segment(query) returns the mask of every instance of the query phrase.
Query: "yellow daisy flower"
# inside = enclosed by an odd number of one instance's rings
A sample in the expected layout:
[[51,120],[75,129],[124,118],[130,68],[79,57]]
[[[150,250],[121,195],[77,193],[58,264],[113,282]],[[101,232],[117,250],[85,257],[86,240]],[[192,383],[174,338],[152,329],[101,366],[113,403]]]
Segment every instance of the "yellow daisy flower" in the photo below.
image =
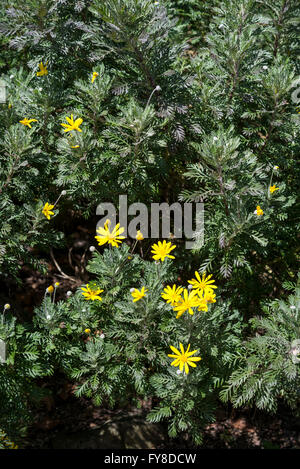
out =
[[171,350],[174,352],[174,356],[173,354],[168,354],[168,357],[175,358],[175,359],[171,364],[171,366],[175,366],[175,367],[179,366],[180,371],[182,372],[184,366],[185,372],[187,375],[189,372],[189,366],[194,367],[198,366],[193,362],[200,361],[202,357],[191,357],[199,350],[195,350],[191,352],[189,352],[190,347],[190,343],[188,346],[186,351],[184,351],[184,347],[183,347],[182,343],[179,343],[181,352],[174,347],[170,346]]
[[43,208],[42,211],[42,212],[49,221],[50,219],[50,217],[55,214],[53,213],[55,212],[51,211],[54,207],[55,206],[48,203],[46,203]]
[[138,289],[134,289],[134,290],[131,294],[134,299],[133,298],[133,302],[139,301],[141,299],[145,296],[146,296],[145,293],[149,290],[144,288],[146,287],[141,287],[143,288],[139,291]]
[[154,255],[152,256],[154,260],[159,260],[164,261],[166,257],[173,259],[176,258],[170,254],[171,251],[176,248],[176,245],[172,245],[171,241],[167,243],[165,239],[163,242],[158,241],[158,243],[151,246],[152,248],[151,253]]
[[124,231],[123,227],[120,228],[120,223],[118,223],[110,233],[108,226],[111,223],[110,220],[106,220],[104,227],[104,228],[100,227],[97,229],[97,233],[99,233],[99,236],[95,236],[95,238],[100,246],[104,245],[106,243],[113,245],[111,246],[119,247],[118,244],[122,242],[121,240],[126,238],[124,236],[120,236]]
[[99,76],[99,73],[95,72],[93,72],[91,81],[93,84],[97,76]]
[[41,71],[37,72],[37,76],[43,76],[48,74],[48,71],[46,66],[48,62],[46,62],[45,67],[42,62],[39,65],[40,70]]
[[181,287],[177,287],[174,283],[173,287],[169,286],[166,287],[161,294],[162,298],[167,301],[166,302],[171,304],[171,306],[176,306],[179,301],[181,300],[181,296],[180,296],[183,290],[183,288]]
[[73,116],[73,114],[71,114],[71,117],[66,117],[68,124],[66,124],[62,123],[61,126],[65,127],[64,132],[68,132],[74,130],[78,130],[76,131],[82,132],[82,128],[81,130],[79,127],[83,121],[83,119],[81,118],[79,118],[74,121]]
[[27,127],[32,128],[30,124],[32,123],[30,122],[37,122],[37,119],[30,119],[24,118],[24,119],[19,121],[19,123],[23,124],[25,126],[29,126]]
[[273,193],[277,190],[279,190],[278,186],[277,188],[276,185],[272,185],[274,186],[270,186],[270,193]]
[[178,318],[186,311],[187,311],[192,315],[194,314],[193,307],[197,307],[199,303],[199,299],[195,291],[187,292],[189,291],[185,289],[183,293],[183,299],[181,296],[178,302],[174,308],[175,311],[177,311],[177,315],[176,318]]
[[85,287],[81,287],[82,293],[86,300],[97,300],[102,301],[102,298],[98,295],[104,291],[100,289],[99,289],[94,286],[94,288],[89,286],[89,284],[86,284],[86,289]]
[[217,286],[212,284],[216,281],[212,279],[211,280],[212,275],[208,275],[206,278],[206,273],[203,273],[202,278],[201,277],[197,271],[196,270],[195,275],[196,279],[193,279],[188,281],[199,295],[203,292],[207,292],[217,288]]
[[263,215],[264,212],[263,211],[260,207],[259,204],[256,208],[256,211],[255,212],[257,216],[259,216]]
[[47,293],[52,294],[54,290],[54,288],[51,284],[51,286],[49,286],[46,290]]

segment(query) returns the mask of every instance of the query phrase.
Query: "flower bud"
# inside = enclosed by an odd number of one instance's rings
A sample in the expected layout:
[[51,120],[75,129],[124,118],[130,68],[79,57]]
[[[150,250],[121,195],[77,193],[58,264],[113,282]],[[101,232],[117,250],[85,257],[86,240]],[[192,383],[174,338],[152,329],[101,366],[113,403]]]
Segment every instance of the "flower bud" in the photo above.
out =
[[71,293],[73,292],[69,291],[66,293],[67,297],[69,297],[73,294]]
[[10,303],[9,305],[8,303],[4,305],[4,310],[9,310],[11,306],[10,307]]
[[47,293],[52,294],[54,290],[53,286],[51,286],[53,285],[49,286],[46,290]]
[[90,246],[89,248],[90,252],[94,252],[96,248],[94,247],[96,246]]
[[144,240],[144,239],[143,235],[140,230],[138,230],[136,236],[136,240],[140,241]]
[[130,291],[130,293],[133,293],[135,290],[135,288],[131,288]]
[[66,189],[65,191],[64,189],[61,193],[62,196],[65,196],[67,193]]

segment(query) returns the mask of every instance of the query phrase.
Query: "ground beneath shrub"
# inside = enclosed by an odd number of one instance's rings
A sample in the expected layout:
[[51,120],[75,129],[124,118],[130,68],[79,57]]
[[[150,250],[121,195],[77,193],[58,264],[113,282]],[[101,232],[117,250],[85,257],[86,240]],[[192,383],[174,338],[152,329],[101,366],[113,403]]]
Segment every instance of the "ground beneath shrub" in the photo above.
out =
[[[30,427],[27,438],[22,442],[21,447],[40,449],[187,449],[196,448],[186,434],[172,441],[168,436],[166,424],[153,424],[146,422],[146,412],[152,403],[146,402],[141,402],[142,409],[132,408],[113,410],[96,407],[88,400],[84,398],[79,399],[72,395],[73,386],[71,384],[62,388],[56,399],[48,398],[44,401],[44,408],[36,414],[34,424]],[[300,420],[288,410],[282,407],[275,416],[256,411],[242,411],[221,407],[216,412],[216,421],[205,428],[202,448],[209,449],[245,449],[249,448],[268,449],[300,448]]]

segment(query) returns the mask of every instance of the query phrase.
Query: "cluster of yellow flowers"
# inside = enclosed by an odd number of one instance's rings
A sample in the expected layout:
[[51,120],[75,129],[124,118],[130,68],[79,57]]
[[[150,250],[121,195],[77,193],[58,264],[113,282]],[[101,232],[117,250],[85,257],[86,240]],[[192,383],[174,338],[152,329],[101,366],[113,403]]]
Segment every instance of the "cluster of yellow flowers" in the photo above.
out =
[[199,311],[208,311],[208,303],[215,303],[216,301],[213,289],[217,289],[217,285],[213,285],[215,281],[212,278],[212,274],[206,277],[206,273],[203,273],[202,278],[196,270],[195,275],[196,279],[189,280],[192,290],[184,289],[175,285],[166,287],[161,295],[166,302],[171,304],[171,305],[177,313],[176,318],[179,318],[184,312],[189,311],[187,312],[193,316],[194,312],[193,308],[198,308]]
[[[217,287],[214,282],[211,275],[206,276],[205,272],[201,277],[198,272],[195,272],[195,279],[189,280],[191,291],[175,285],[166,287],[162,293],[162,298],[172,305],[177,314],[176,318],[178,318],[187,310],[190,315],[194,314],[193,308],[197,307],[199,311],[207,311],[207,304],[216,302],[214,291]],[[113,247],[119,247],[125,237],[123,236],[124,228],[120,227],[120,222],[110,231],[111,220],[107,219],[103,227],[97,229],[98,235],[94,237],[98,242],[99,247],[107,243]],[[190,343],[185,352],[183,346],[180,342],[180,351],[173,346],[169,346],[174,354],[167,355],[175,360],[170,365],[175,366],[179,366],[179,374],[184,370],[187,375],[189,372],[189,366],[196,367],[195,362],[200,361],[202,357],[192,357],[198,350],[190,351]],[[177,246],[165,240],[152,245],[152,258],[157,262],[164,262],[166,258],[175,258],[171,253]],[[95,285],[91,286],[88,283],[85,287],[81,287],[82,293],[86,300],[103,300],[99,295],[104,291]],[[147,289],[144,285],[140,290],[134,287],[130,290],[133,303],[142,300],[146,295]],[[136,241],[142,241],[144,238],[140,230],[137,230]],[[89,334],[90,328],[84,331]]]
[[[69,132],[73,130],[75,130],[79,132],[83,132],[81,131],[83,130],[78,127],[82,124],[83,120],[82,118],[79,118],[74,121],[72,113],[70,117],[66,117],[67,124],[62,123],[61,126],[65,127],[64,132]],[[39,77],[43,76],[48,75],[48,71],[47,66],[48,62],[45,63],[45,66],[42,61],[39,65],[39,71],[35,74]],[[30,122],[37,122],[37,119],[33,119],[23,118],[25,119],[18,121],[22,124],[27,127],[32,128],[30,124],[32,123]],[[91,81],[93,84],[97,76],[99,76],[99,73],[95,72],[93,72]],[[80,146],[78,145],[74,145],[76,146],[72,146],[72,148],[77,148]]]

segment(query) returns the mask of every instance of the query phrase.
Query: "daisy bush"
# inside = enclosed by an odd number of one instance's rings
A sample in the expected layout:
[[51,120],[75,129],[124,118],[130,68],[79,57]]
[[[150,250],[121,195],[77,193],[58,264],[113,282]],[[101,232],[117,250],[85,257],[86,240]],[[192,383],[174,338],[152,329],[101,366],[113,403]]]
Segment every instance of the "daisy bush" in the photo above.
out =
[[242,323],[238,311],[229,311],[225,304],[218,305],[215,280],[209,275],[195,273],[195,278],[186,283],[178,282],[178,275],[173,265],[177,246],[169,241],[153,243],[151,259],[147,260],[119,239],[123,228],[118,225],[108,232],[109,219],[105,229],[100,229],[95,237],[101,250],[95,249],[87,268],[93,275],[93,281],[81,287],[64,302],[54,302],[55,287],[46,291],[43,303],[36,313],[36,340],[41,343],[49,369],[55,362],[63,368],[68,376],[78,382],[76,395],[92,397],[96,404],[125,405],[132,402],[136,405],[144,400],[152,401],[153,407],[147,418],[151,423],[167,419],[170,435],[174,437],[185,429],[200,444],[202,426],[213,419],[220,384],[229,375],[235,355],[235,347],[241,341]]

